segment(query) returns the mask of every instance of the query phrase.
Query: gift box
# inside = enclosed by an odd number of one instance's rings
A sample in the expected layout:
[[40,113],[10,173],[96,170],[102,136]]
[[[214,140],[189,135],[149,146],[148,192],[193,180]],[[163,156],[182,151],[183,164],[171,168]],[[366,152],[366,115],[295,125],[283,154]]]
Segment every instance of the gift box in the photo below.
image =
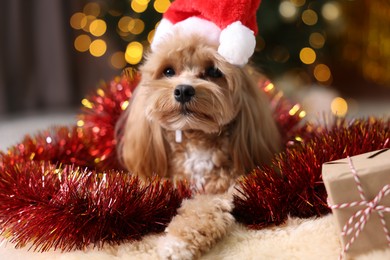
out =
[[388,247],[388,239],[386,236],[386,229],[390,231],[390,212],[385,212],[390,209],[390,148],[372,152],[326,163],[322,165],[322,175],[325,186],[328,193],[328,202],[332,209],[336,221],[336,225],[340,233],[343,250],[349,256],[355,256],[376,249],[383,249]]

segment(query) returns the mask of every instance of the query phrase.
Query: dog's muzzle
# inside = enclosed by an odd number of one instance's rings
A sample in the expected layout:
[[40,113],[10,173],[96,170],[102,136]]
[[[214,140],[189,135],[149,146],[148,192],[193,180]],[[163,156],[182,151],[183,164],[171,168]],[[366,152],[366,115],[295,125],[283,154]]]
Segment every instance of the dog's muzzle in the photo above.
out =
[[181,103],[182,104],[189,102],[195,94],[195,90],[193,86],[189,85],[178,85],[174,90],[174,94],[175,100]]

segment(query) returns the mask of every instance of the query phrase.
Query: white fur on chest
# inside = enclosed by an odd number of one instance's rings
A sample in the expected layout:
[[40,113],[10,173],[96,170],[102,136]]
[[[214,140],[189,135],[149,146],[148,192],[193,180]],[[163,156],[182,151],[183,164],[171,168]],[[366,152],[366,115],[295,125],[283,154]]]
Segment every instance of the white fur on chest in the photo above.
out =
[[186,152],[184,166],[185,172],[190,178],[194,183],[197,188],[201,189],[205,182],[205,176],[213,170],[214,166],[212,159],[212,153],[210,150],[196,149],[191,149]]

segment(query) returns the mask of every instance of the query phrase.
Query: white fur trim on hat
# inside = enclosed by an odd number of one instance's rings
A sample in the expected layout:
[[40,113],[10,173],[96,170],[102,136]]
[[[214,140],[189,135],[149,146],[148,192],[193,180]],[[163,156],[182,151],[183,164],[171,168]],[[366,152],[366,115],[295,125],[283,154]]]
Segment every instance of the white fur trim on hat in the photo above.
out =
[[163,18],[160,22],[156,30],[154,35],[153,40],[151,43],[151,47],[152,51],[154,51],[156,50],[156,46],[160,44],[160,43],[168,34],[172,32],[173,24],[168,20]]
[[214,45],[218,45],[221,31],[219,27],[212,22],[201,18],[195,17],[191,17],[187,19],[177,23],[173,25],[170,21],[164,18],[161,21],[157,29],[152,42],[151,47],[152,51],[155,51],[157,47],[164,38],[168,37],[172,37],[174,34],[179,33],[182,35],[198,35],[203,36],[207,43]]
[[241,66],[245,65],[253,54],[256,46],[256,39],[253,31],[244,25],[239,21],[233,23],[228,26],[221,32],[220,37],[220,44],[218,49],[218,53],[226,59],[229,63],[236,65]]
[[202,36],[206,39],[209,44],[213,44],[218,45],[220,36],[221,30],[216,24],[210,21],[197,17],[191,17],[177,23],[174,25],[175,29],[183,33],[190,35],[198,35]]

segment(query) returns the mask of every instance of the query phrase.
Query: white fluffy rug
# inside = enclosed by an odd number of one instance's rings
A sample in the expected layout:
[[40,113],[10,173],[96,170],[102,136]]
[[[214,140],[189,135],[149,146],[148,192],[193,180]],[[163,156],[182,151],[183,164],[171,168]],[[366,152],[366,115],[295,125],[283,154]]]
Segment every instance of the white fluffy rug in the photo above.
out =
[[[289,219],[286,224],[276,227],[271,227],[256,231],[250,230],[240,225],[235,225],[229,235],[215,245],[213,249],[201,258],[207,260],[230,259],[248,260],[253,259],[286,259],[290,260],[299,259],[337,259],[341,250],[338,236],[334,224],[332,214],[324,217],[315,219]],[[4,240],[0,244],[0,260],[74,260],[78,259],[87,260],[100,260],[111,259],[115,260],[148,259],[158,259],[156,252],[156,243],[159,235],[146,236],[142,241],[125,243],[118,246],[107,246],[100,250],[91,248],[84,251],[75,251],[63,253],[57,252],[36,253],[28,250],[28,246],[21,249],[15,249],[14,245]],[[75,120],[73,115],[54,115],[38,117],[30,120],[23,119],[19,120],[0,121],[0,150],[4,150],[21,139],[25,133],[33,133],[32,129],[44,129],[48,126],[58,122],[71,124]],[[390,249],[379,251],[374,251],[358,258],[359,260],[384,259],[390,259]]]
[[[211,251],[204,255],[201,259],[213,260],[224,259],[290,259],[337,259],[340,251],[340,245],[338,237],[333,221],[332,214],[324,217],[315,219],[289,219],[286,224],[276,227],[271,227],[256,231],[250,230],[240,225],[235,225],[230,234],[213,247]],[[70,260],[83,259],[87,260],[124,259],[158,259],[156,252],[156,243],[159,235],[152,235],[144,238],[142,241],[124,243],[118,246],[105,246],[102,250],[94,249],[88,249],[84,251],[75,251],[63,253],[57,252],[35,253],[27,250],[27,248],[19,249],[14,249],[13,245],[4,241],[0,247],[0,259],[14,260],[19,259],[38,260],[52,259]],[[358,257],[359,260],[378,259],[390,259],[390,249],[387,250],[375,251],[363,256]]]

